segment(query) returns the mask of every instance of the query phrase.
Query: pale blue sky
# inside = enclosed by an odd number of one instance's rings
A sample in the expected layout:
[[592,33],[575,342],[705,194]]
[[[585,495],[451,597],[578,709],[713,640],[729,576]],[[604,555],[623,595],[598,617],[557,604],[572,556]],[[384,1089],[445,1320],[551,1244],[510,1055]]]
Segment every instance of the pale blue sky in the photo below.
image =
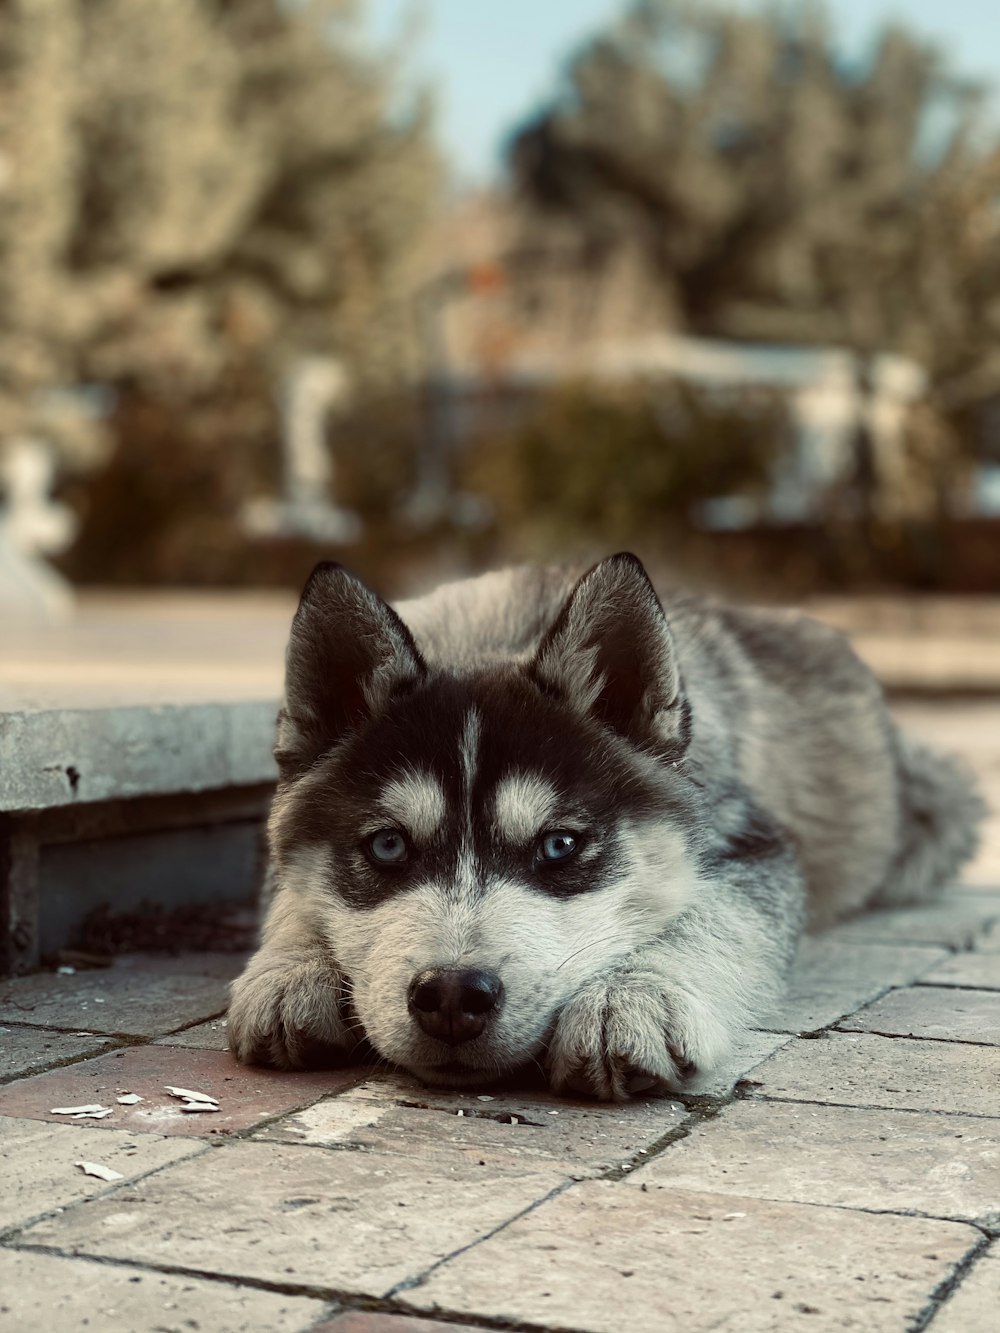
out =
[[[623,6],[613,0],[421,0],[367,0],[373,28],[379,38],[399,30],[406,14],[423,14],[410,62],[412,71],[434,84],[438,91],[440,135],[462,181],[473,183],[487,178],[495,171],[502,136],[544,97],[568,52]],[[897,16],[943,45],[962,71],[1000,83],[1000,0],[829,0],[828,5],[848,51],[860,48],[883,19]],[[739,0],[750,7],[756,0]]]

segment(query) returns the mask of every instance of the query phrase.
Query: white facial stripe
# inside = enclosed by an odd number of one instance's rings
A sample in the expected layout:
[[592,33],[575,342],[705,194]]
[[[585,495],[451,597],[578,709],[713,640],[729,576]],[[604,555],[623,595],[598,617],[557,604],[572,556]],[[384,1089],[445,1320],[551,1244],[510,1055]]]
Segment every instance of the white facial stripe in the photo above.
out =
[[417,839],[427,841],[431,840],[444,820],[446,812],[445,796],[438,780],[429,773],[409,770],[388,783],[382,791],[379,804],[389,823],[407,830]]
[[550,822],[556,807],[557,795],[550,783],[539,776],[521,773],[506,777],[498,784],[494,799],[494,821],[499,835],[514,845],[520,846],[529,842]]
[[481,720],[479,714],[475,709],[471,709],[466,717],[460,747],[460,760],[464,794],[468,803],[470,797],[476,772],[481,731]]
[[464,835],[460,858],[466,876],[471,872],[474,840],[473,829],[472,795],[478,762],[481,733],[481,717],[474,707],[466,716],[459,748],[460,769],[462,776],[462,799],[464,819]]

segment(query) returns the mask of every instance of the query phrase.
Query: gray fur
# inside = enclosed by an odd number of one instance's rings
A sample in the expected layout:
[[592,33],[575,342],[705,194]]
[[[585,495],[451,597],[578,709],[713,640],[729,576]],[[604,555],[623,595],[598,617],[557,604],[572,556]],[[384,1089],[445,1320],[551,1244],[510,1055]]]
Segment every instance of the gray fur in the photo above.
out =
[[[391,613],[346,576],[329,575],[305,595],[290,644],[288,693],[281,730],[282,778],[270,825],[275,893],[260,949],[234,987],[229,1032],[239,1058],[296,1068],[316,1049],[348,1055],[365,1036],[381,1054],[432,1081],[464,1082],[543,1058],[554,1088],[621,1100],[634,1091],[674,1089],[711,1070],[740,1031],[777,999],[804,923],[820,926],[865,908],[925,901],[937,895],[975,848],[982,803],[957,763],[903,737],[889,715],[879,686],[840,633],[791,612],[737,610],[669,592],[661,598],[665,620],[638,562],[614,556],[579,581],[579,571],[515,569],[446,586]],[[373,725],[395,695],[419,681],[453,680],[484,692],[538,688],[578,721],[662,808],[662,818],[636,817],[610,802],[580,863],[584,871],[603,843],[618,848],[613,868],[593,891],[552,900],[527,879],[486,866],[481,847],[534,834],[529,797],[548,782],[529,753],[496,785],[478,830],[472,796],[489,722],[474,705],[457,740],[464,821],[456,825],[454,871],[368,905],[350,867],[315,816],[344,782],[342,734],[325,728],[321,695],[339,668],[338,643],[347,636],[346,656],[365,677],[353,696]],[[498,971],[508,997],[487,1034],[455,1052],[446,1072],[435,1043],[416,1032],[405,1002],[407,978],[427,966],[455,962]],[[410,753],[385,785],[396,801],[430,760]],[[430,845],[436,808],[425,795],[414,816]],[[365,734],[354,715],[335,724],[348,736]]]

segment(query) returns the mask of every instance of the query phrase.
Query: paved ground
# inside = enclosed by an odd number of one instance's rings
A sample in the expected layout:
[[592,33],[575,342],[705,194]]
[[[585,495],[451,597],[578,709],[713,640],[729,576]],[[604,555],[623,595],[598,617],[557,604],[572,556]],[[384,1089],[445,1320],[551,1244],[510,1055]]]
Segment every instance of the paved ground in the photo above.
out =
[[[0,982],[0,1330],[330,1331],[341,1333],[453,1333],[457,1328],[669,1333],[857,1330],[861,1333],[997,1333],[1000,1307],[1000,831],[993,823],[982,857],[940,906],[853,921],[804,946],[790,994],[704,1098],[607,1107],[556,1100],[530,1087],[451,1097],[372,1069],[289,1076],[240,1068],[225,1052],[226,981],[239,963],[231,955],[124,959],[111,969]],[[908,705],[909,724],[965,753],[1000,806],[1000,704]],[[218,1111],[190,1109],[167,1088],[185,1088],[217,1099]],[[54,1108],[107,1107],[107,1116],[72,1119]],[[81,1162],[116,1174],[109,1180],[86,1174]]]
[[[1000,891],[958,890],[941,907],[866,919],[807,943],[787,1002],[751,1040],[708,1098],[603,1107],[555,1100],[534,1088],[445,1096],[371,1069],[290,1076],[240,1068],[225,1051],[225,981],[239,963],[229,955],[123,959],[112,970],[32,977],[0,984],[0,1326],[12,1330],[339,1330],[343,1333],[426,1333],[444,1326],[594,1330],[839,1330],[995,1333],[1000,1304],[1000,1070]],[[187,1110],[169,1086],[212,1095],[218,1111]],[[108,1107],[104,1119],[70,1119],[55,1108]],[[83,1161],[119,1174],[109,1182],[84,1174]]]

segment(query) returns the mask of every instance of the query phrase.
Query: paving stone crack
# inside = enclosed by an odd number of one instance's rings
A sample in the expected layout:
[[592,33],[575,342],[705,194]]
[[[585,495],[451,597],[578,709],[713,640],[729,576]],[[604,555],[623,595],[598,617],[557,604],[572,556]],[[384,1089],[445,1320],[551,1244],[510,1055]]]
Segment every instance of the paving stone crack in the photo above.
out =
[[486,1234],[453,1251],[443,1258],[436,1261],[416,1276],[405,1280],[391,1288],[387,1294],[387,1298],[393,1298],[402,1292],[414,1289],[425,1284],[429,1277],[445,1264],[491,1239],[515,1222],[530,1214],[543,1204],[557,1197],[580,1182],[573,1179],[568,1179],[561,1182],[539,1199],[534,1201],[498,1225]]
[[182,1265],[108,1255],[89,1254],[34,1242],[12,1243],[0,1240],[1,1247],[12,1251],[75,1259],[114,1268],[199,1279],[235,1288],[247,1288],[283,1295],[313,1298],[338,1307],[337,1312],[357,1311],[432,1317],[442,1323],[468,1323],[471,1317],[480,1328],[498,1333],[589,1333],[585,1329],[569,1326],[539,1325],[531,1322],[504,1320],[478,1314],[467,1315],[454,1311],[434,1311],[432,1316],[407,1302],[395,1298],[396,1292],[411,1289],[437,1268],[498,1232],[576,1182],[567,1181],[483,1237],[456,1251],[431,1266],[420,1278],[401,1283],[381,1297],[319,1284],[260,1278],[246,1274],[224,1273]]
[[894,1040],[907,1041],[932,1041],[944,1044],[965,1045],[988,1049],[997,1047],[997,1043],[988,1041],[976,1041],[972,1038],[948,1037],[938,1037],[925,1033],[899,1033],[872,1028],[860,1029],[845,1028],[837,1026],[831,1030],[840,1033],[846,1033],[850,1035],[876,1035]]
[[[919,1220],[942,1222],[965,1226],[980,1233],[985,1239],[990,1240],[1000,1235],[1000,1215],[994,1220],[989,1221],[945,1214],[937,1214],[916,1209],[898,1208],[879,1208],[854,1204],[815,1201],[768,1194],[744,1194],[713,1189],[703,1185],[700,1192],[720,1199],[750,1201],[760,1201],[807,1208],[822,1209],[852,1213],[862,1213],[874,1216],[905,1217]],[[661,1185],[648,1186],[646,1182],[639,1182],[641,1192],[649,1193],[651,1189],[665,1188]]]
[[[949,979],[939,980],[924,978],[912,982],[914,988],[933,990],[981,991],[993,989],[979,984],[965,983]],[[998,971],[1000,971],[1000,961],[998,961]],[[969,956],[978,956],[973,954]]]
[[991,1238],[984,1235],[958,1263],[947,1277],[934,1289],[928,1302],[906,1329],[906,1333],[922,1333],[933,1321],[973,1269],[978,1261],[991,1247]]
[[937,1108],[926,1108],[884,1103],[866,1103],[819,1100],[813,1098],[753,1092],[744,1096],[740,1100],[831,1108],[855,1110],[896,1112],[926,1116],[939,1116],[949,1118],[970,1118],[991,1121],[1000,1118],[1000,1106],[995,1114],[962,1110],[945,1110]]
[[[70,1212],[98,1199],[102,1200],[122,1193],[144,1182],[151,1177],[176,1165],[203,1156],[220,1145],[205,1142],[185,1157],[162,1163],[140,1173],[109,1184],[106,1189],[96,1189],[93,1193],[43,1211],[0,1231],[0,1246],[20,1248],[19,1235],[38,1223]],[[98,1134],[104,1131],[94,1130]]]

